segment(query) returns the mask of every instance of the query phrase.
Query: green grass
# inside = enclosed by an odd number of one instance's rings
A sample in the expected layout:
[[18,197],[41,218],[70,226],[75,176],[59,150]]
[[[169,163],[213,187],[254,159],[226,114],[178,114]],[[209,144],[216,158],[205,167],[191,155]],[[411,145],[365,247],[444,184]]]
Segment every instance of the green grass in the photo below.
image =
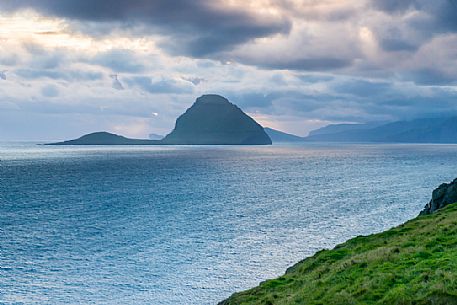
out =
[[290,268],[284,275],[276,279],[265,281],[255,288],[235,294],[222,303],[226,305],[233,304],[239,305],[246,304],[278,305],[289,304],[320,304],[324,305],[353,304],[418,304],[457,304],[457,204],[452,204],[432,215],[420,216],[404,224],[385,232],[364,237],[357,237],[337,246],[332,250],[323,250]]

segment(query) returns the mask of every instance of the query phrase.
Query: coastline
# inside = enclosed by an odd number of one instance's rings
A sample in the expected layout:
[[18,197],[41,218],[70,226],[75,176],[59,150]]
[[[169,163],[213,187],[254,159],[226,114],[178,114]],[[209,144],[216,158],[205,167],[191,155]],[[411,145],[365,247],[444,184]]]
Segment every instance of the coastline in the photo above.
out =
[[[398,226],[379,233],[352,238],[330,250],[322,250],[288,268],[283,276],[261,282],[258,286],[235,294],[217,304],[221,305],[266,304],[271,305],[304,304],[457,304],[457,204],[457,200],[451,202],[443,203],[450,198],[455,198],[457,179],[449,184],[443,184],[434,190],[432,199],[418,216]],[[434,206],[439,208],[430,210]]]

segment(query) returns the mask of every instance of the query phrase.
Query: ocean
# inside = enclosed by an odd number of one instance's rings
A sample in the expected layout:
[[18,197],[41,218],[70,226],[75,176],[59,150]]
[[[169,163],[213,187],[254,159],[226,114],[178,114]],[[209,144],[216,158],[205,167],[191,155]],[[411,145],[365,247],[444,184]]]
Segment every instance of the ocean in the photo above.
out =
[[352,237],[379,232],[415,217],[429,200],[434,188],[457,177],[457,145],[409,145],[315,144],[259,146],[162,146],[68,147],[42,146],[35,143],[0,143],[0,304],[215,304],[235,292],[255,286],[261,281],[281,275],[288,267],[321,249],[330,248]]

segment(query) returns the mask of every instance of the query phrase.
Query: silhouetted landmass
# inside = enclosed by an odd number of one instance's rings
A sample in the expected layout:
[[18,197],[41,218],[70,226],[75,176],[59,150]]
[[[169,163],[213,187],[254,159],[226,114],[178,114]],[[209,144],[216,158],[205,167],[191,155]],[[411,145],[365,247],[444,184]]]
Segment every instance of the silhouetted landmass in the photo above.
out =
[[198,145],[205,145],[209,144],[218,145],[268,145],[273,143],[262,127],[253,119],[247,115],[239,108],[220,95],[203,95],[197,99],[195,103],[182,115],[176,121],[175,129],[161,141],[163,144]]
[[265,131],[271,139],[273,143],[286,143],[299,142],[303,142],[305,138],[277,130],[271,128],[265,127],[264,129]]
[[152,140],[134,139],[127,138],[122,136],[106,132],[97,132],[85,135],[77,139],[62,142],[47,144],[48,145],[151,145],[160,144],[159,141]]
[[309,136],[321,135],[326,134],[334,134],[344,132],[359,130],[366,130],[378,127],[378,126],[383,125],[380,123],[369,123],[365,124],[331,124],[321,128],[314,130],[309,133]]
[[262,127],[253,119],[247,115],[240,109],[226,99],[218,95],[204,95],[196,100],[196,102],[182,115],[176,120],[176,124],[174,130],[164,138],[160,140],[131,139],[106,132],[98,132],[85,135],[77,139],[62,142],[47,144],[50,145],[267,145],[273,143]]
[[150,134],[149,134],[148,138],[151,140],[160,140],[164,138],[164,136],[162,135],[160,135],[152,133]]
[[310,133],[310,135],[304,139],[308,141],[351,142],[404,143],[457,143],[457,116],[450,118],[431,118],[419,119],[408,121],[402,121],[385,124],[372,128],[365,128],[358,126],[354,129],[349,128],[348,130],[331,133]]

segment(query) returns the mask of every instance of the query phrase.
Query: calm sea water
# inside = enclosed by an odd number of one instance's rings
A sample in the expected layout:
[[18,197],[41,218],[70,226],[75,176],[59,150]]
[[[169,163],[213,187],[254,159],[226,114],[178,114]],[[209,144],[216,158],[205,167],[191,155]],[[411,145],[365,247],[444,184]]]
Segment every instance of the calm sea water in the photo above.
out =
[[321,145],[246,147],[49,147],[25,143],[2,143],[0,149],[0,303],[10,304],[214,304],[235,292],[257,285],[260,281],[283,274],[287,267],[323,248],[330,248],[353,236],[378,232],[403,222],[418,214],[436,186],[457,177],[457,145]]

